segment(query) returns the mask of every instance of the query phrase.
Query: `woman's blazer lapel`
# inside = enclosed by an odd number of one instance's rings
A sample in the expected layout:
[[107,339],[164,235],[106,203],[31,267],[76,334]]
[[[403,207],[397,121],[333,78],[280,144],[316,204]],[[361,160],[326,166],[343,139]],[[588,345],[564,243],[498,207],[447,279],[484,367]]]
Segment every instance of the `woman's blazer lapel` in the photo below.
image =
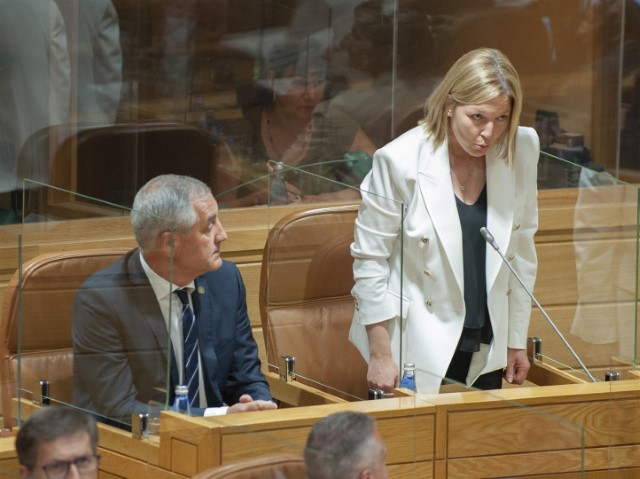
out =
[[463,281],[462,234],[452,185],[448,153],[448,147],[446,142],[433,152],[428,141],[428,146],[422,149],[419,157],[418,170],[418,181],[423,201],[437,235],[441,239],[440,243],[445,251],[446,258],[453,270],[459,289],[463,291]]
[[[505,157],[495,155],[495,148],[491,148],[487,154],[486,162],[487,190],[487,201],[488,205],[487,220],[487,228],[494,238],[502,253],[506,255],[506,248],[510,240],[514,215],[514,207],[515,169],[508,166]],[[494,252],[492,247],[487,244],[486,263],[486,272],[487,292],[491,291],[503,261],[499,255]]]
[[[423,201],[438,237],[443,239],[441,243],[448,261],[451,266],[460,290],[463,291],[463,281],[462,234],[452,185],[447,143],[446,142],[433,152],[430,146],[422,149],[418,162],[418,182]],[[504,157],[496,155],[496,151],[494,147],[487,152],[486,165],[488,211],[487,216],[487,228],[493,235],[498,245],[502,248],[509,244],[514,213],[513,197],[514,199],[515,177],[514,169],[509,167]],[[502,261],[498,255],[487,250],[486,265],[487,291],[490,291],[497,277]]]

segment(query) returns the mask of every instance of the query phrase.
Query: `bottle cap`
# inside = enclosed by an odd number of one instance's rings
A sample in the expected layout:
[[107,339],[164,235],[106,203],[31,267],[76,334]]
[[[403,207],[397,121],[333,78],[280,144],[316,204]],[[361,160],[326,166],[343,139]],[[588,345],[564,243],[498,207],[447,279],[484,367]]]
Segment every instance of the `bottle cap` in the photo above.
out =
[[186,385],[177,385],[175,388],[175,394],[178,395],[188,394],[188,386]]
[[403,365],[403,369],[415,369],[415,363],[411,362],[405,362]]

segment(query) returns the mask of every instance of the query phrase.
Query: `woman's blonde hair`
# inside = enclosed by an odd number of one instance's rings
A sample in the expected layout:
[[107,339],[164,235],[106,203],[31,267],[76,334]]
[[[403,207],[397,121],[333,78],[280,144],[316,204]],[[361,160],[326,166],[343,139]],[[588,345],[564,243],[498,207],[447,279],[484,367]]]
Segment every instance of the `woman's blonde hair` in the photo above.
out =
[[488,102],[501,95],[505,95],[511,98],[511,111],[508,128],[496,145],[500,154],[506,153],[508,164],[512,165],[514,160],[515,142],[522,106],[522,90],[517,72],[507,57],[496,49],[480,48],[469,52],[459,58],[449,70],[442,81],[431,94],[425,103],[425,116],[420,122],[436,147],[442,145],[447,138],[449,124],[447,111],[450,104],[475,105]]

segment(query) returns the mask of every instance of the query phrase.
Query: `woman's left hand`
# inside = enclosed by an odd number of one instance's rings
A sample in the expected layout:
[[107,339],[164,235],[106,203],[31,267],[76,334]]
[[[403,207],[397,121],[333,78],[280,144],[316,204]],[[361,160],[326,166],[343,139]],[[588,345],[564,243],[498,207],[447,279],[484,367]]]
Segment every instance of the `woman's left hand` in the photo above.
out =
[[508,383],[515,384],[522,384],[526,378],[528,371],[530,367],[530,363],[525,349],[520,349],[508,348],[507,361],[507,367],[505,371],[505,379]]

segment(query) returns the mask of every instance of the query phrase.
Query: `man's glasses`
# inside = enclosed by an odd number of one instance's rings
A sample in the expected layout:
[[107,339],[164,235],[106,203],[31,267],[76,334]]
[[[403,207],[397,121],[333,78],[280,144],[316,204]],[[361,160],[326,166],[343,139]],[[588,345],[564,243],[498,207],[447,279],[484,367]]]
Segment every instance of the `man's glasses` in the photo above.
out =
[[67,476],[69,469],[72,464],[75,466],[79,473],[84,474],[94,472],[97,468],[100,457],[101,455],[93,454],[91,455],[87,455],[81,456],[69,461],[57,461],[41,466],[40,467],[44,470],[45,474],[48,479],[63,479]]

